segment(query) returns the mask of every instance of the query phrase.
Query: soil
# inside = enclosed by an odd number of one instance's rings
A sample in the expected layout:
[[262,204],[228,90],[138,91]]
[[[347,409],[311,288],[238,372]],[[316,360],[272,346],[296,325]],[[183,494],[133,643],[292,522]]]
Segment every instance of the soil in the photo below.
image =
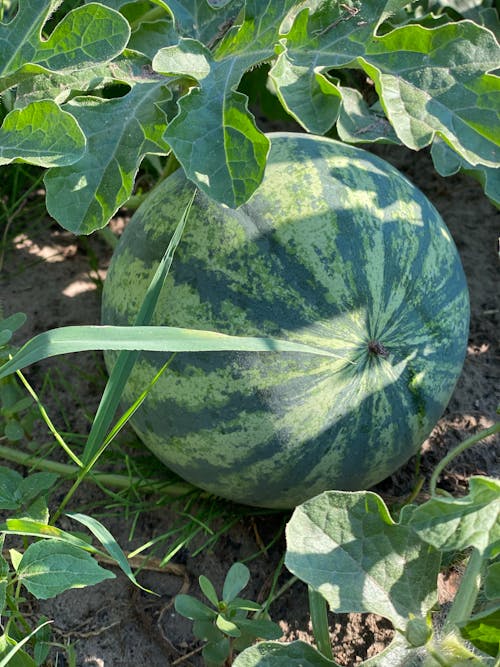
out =
[[[219,590],[225,574],[232,563],[250,558],[251,579],[244,596],[261,601],[267,598],[284,549],[283,527],[289,515],[282,513],[243,512],[224,503],[224,515],[209,522],[210,531],[222,530],[219,539],[196,554],[211,536],[204,530],[175,554],[168,566],[157,567],[170,542],[164,541],[139,576],[141,584],[158,595],[149,594],[131,585],[118,570],[115,579],[94,587],[71,591],[45,602],[30,601],[27,610],[35,621],[42,613],[53,620],[53,638],[61,644],[72,643],[76,651],[78,667],[119,667],[184,665],[198,667],[203,664],[190,622],[174,612],[173,597],[181,590],[198,596],[197,576],[206,574]],[[444,180],[437,175],[426,152],[415,154],[403,149],[385,147],[376,151],[397,166],[427,194],[448,224],[462,258],[470,289],[472,313],[468,353],[462,374],[448,408],[422,448],[418,472],[428,480],[437,462],[456,444],[494,422],[499,399],[498,329],[499,321],[497,236],[499,216],[475,182],[459,175]],[[25,219],[12,225],[0,280],[1,302],[6,315],[19,311],[27,313],[28,321],[17,338],[21,342],[54,326],[99,323],[100,280],[104,280],[111,252],[99,235],[78,239],[45,217],[37,222]],[[29,381],[43,396],[44,404],[59,429],[85,435],[106,379],[99,354],[83,354],[40,363],[26,372]],[[113,508],[113,501],[91,484],[84,484],[70,509],[88,511],[104,522],[126,552],[168,532],[180,519],[187,523],[182,504],[175,508],[144,497],[130,510]],[[331,630],[336,660],[343,665],[354,665],[383,649],[392,635],[390,623],[373,615],[331,615]],[[499,477],[498,441],[484,441],[454,460],[441,477],[439,486],[453,493],[464,494],[471,474]],[[300,638],[312,643],[305,587],[296,582],[271,605],[270,616],[282,626],[285,641]],[[376,488],[388,501],[407,497],[415,487],[417,457]],[[453,598],[460,575],[452,569],[440,578],[440,598],[443,605]],[[52,440],[44,425],[36,423],[32,443],[20,443],[33,451]],[[63,648],[53,648],[47,665],[68,665]],[[106,468],[123,470],[123,462],[116,457],[105,461]],[[124,212],[111,223],[117,233],[128,220]],[[126,450],[131,461],[148,455],[135,448]],[[279,588],[291,578],[283,567],[276,582]],[[56,448],[49,455],[55,460],[66,461],[63,453]],[[59,525],[73,530],[77,527],[64,517]],[[53,500],[56,505],[67,487],[62,485]],[[122,439],[126,444],[135,437],[130,433]],[[229,519],[235,523],[229,528],[223,526]]]

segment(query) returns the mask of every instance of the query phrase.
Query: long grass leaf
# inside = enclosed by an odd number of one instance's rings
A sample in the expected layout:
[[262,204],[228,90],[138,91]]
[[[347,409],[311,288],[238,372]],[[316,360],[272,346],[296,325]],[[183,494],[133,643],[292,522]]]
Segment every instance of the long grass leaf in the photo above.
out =
[[53,356],[83,351],[100,350],[139,350],[161,352],[236,351],[257,352],[293,352],[342,359],[347,363],[354,363],[324,348],[273,338],[233,336],[210,331],[161,326],[90,326],[69,326],[50,330],[36,336],[19,349],[13,357],[0,368],[0,379],[27,366]]
[[145,588],[138,583],[131,569],[129,562],[127,558],[113,536],[104,525],[92,517],[79,513],[69,513],[66,515],[77,521],[85,526],[90,530],[129,579],[136,585],[143,590],[152,593],[149,589]]
[[[122,350],[112,370],[100,401],[82,457],[86,463],[92,460],[100,449],[103,441],[115,415],[127,380],[139,355],[139,351],[131,350]],[[138,326],[149,325],[163,286],[167,277],[177,248],[182,236],[197,191],[195,188],[189,201],[174,232],[162,259],[150,283],[136,318],[134,325]]]
[[[31,633],[15,644],[10,651],[6,654],[4,656],[0,662],[0,667],[6,667],[9,663],[11,664],[14,657],[21,649],[23,645],[27,643],[40,629],[49,624],[53,622],[52,620],[47,620],[34,629]],[[23,659],[21,652],[19,662]]]

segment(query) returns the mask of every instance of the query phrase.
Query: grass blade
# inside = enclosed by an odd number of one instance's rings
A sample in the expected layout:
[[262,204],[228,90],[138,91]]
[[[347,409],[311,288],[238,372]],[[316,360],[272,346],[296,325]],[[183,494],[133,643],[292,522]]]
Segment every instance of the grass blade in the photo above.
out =
[[[120,399],[125,385],[139,354],[136,350],[122,350],[111,372],[94,419],[83,454],[83,459],[87,464],[94,457],[104,439],[119,405]],[[185,209],[149,286],[136,319],[135,326],[148,325],[152,317],[162,288],[171,266],[175,252],[183,233],[197,190],[194,189],[193,194]]]
[[47,620],[36,628],[28,635],[18,642],[13,647],[3,658],[0,662],[0,667],[7,667],[7,666],[22,647],[25,644],[42,628],[47,625],[53,622],[52,620]]
[[138,583],[132,571],[127,558],[113,536],[104,525],[92,517],[79,513],[69,513],[66,515],[87,527],[94,535],[125,574],[134,584],[143,590],[151,593],[153,592],[145,588]]
[[50,357],[68,353],[95,350],[140,350],[162,352],[229,351],[267,352],[289,352],[309,354],[341,359],[348,363],[354,363],[326,349],[276,338],[235,336],[209,331],[163,326],[70,326],[50,330],[36,336],[25,344],[10,360],[0,367],[0,379],[29,365]]

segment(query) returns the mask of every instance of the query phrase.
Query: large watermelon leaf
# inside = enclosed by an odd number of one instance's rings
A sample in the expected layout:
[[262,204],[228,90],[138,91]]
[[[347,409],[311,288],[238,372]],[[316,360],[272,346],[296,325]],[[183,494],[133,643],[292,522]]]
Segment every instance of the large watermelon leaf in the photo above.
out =
[[433,497],[425,503],[413,509],[407,523],[418,535],[423,540],[441,551],[460,551],[472,546],[482,553],[500,551],[500,482],[491,478],[471,477],[468,495],[462,498],[444,497]]
[[424,618],[437,600],[436,582],[440,563],[439,552],[424,542],[407,526],[394,523],[383,501],[376,494],[369,492],[331,492],[324,493],[297,507],[287,528],[287,552],[285,562],[290,571],[322,594],[333,612],[347,612],[376,613],[388,618],[403,634],[411,617]]
[[22,109],[14,109],[6,116],[3,124],[0,128],[0,165],[4,165],[17,160],[22,160],[42,167],[64,166],[76,162],[83,156],[86,146],[86,139],[75,119],[68,113],[60,109],[56,103],[48,99],[33,102]]
[[[284,103],[301,123],[310,131],[323,133],[323,126],[315,124],[315,108],[305,103],[303,92],[299,95],[301,105],[294,107],[294,87],[317,89],[315,82],[319,74],[332,68],[361,67],[374,81],[382,105],[399,139],[410,148],[417,150],[429,145],[438,134],[462,157],[473,165],[497,166],[500,161],[500,121],[499,116],[500,78],[488,72],[497,68],[500,61],[500,48],[492,33],[469,21],[445,24],[432,29],[418,25],[403,25],[381,36],[373,35],[373,26],[380,14],[379,2],[371,0],[357,10],[344,10],[333,23],[327,24],[325,12],[312,13],[306,10],[299,14],[291,30],[280,42],[279,71],[275,65],[271,74]],[[302,73],[292,87],[280,74],[287,69]]]
[[253,117],[247,110],[247,98],[236,89],[244,73],[256,65],[272,57],[274,53],[274,46],[279,37],[281,23],[295,3],[291,0],[268,1],[248,0],[245,5],[245,11],[239,25],[230,28],[213,54],[206,46],[192,39],[181,39],[176,47],[161,49],[153,60],[153,68],[162,73],[188,77],[198,82],[179,101],[179,113],[168,126],[165,137],[189,178],[210,196],[232,207],[236,207],[247,201],[262,179],[270,143],[256,127]]
[[72,100],[64,107],[76,119],[87,137],[88,149],[84,157],[74,165],[50,170],[45,177],[48,212],[59,221],[66,220],[65,227],[76,234],[86,234],[103,227],[125,201],[131,196],[136,175],[145,153],[167,154],[168,148],[162,137],[162,131],[167,120],[161,106],[171,95],[162,82],[153,78],[147,82],[136,83],[126,96],[105,101],[94,97],[82,97]]
[[96,63],[110,61],[123,50],[130,35],[129,25],[119,13],[98,3],[92,3],[69,12],[56,27],[47,39],[42,39],[42,30],[51,13],[61,4],[62,0],[19,0],[18,12],[11,22],[6,24],[0,23],[0,90],[4,90],[18,83],[25,78],[44,71],[62,71],[90,67]]
[[[48,189],[64,188],[64,203],[49,193],[50,211],[62,225],[81,234],[101,227],[130,194],[138,166],[146,153],[164,154],[171,148],[188,175],[207,195],[234,208],[245,202],[261,182],[270,145],[247,108],[247,97],[237,89],[244,74],[263,62],[270,66],[270,82],[287,112],[312,133],[325,133],[338,121],[338,132],[345,141],[394,141],[418,150],[438,138],[453,151],[453,169],[458,161],[484,185],[489,196],[496,201],[495,170],[499,163],[498,77],[491,73],[500,60],[500,49],[491,31],[469,20],[453,21],[461,16],[457,11],[419,17],[410,13],[404,0],[332,2],[285,0],[156,0],[149,11],[122,0],[87,1],[85,5],[67,13],[54,28],[47,28],[49,16],[60,6],[60,0],[20,0],[18,12],[0,27],[0,89],[11,89],[0,105],[0,115],[45,99],[64,105],[76,122],[69,135],[54,116],[40,131],[35,113],[32,128],[43,141],[29,155],[25,142],[13,139],[9,131],[0,135],[0,152],[7,161],[19,159],[57,168],[57,173],[48,177]],[[342,86],[336,77],[342,69],[356,69],[373,81],[380,100],[373,108],[344,78]],[[94,158],[79,158],[83,146],[62,141],[62,136],[76,137],[79,122]],[[104,89],[114,82],[130,85],[129,94],[110,103]],[[44,146],[60,146],[63,156],[54,159],[44,153]],[[451,170],[442,154],[436,161],[441,174]],[[98,125],[114,131],[102,134],[104,150],[94,150],[100,145]],[[151,61],[162,79],[143,80],[151,71]],[[142,76],[128,76],[124,68],[142,68]],[[73,98],[97,93],[100,101]],[[170,92],[177,103],[164,107]],[[137,51],[123,51],[132,32],[130,46]]]

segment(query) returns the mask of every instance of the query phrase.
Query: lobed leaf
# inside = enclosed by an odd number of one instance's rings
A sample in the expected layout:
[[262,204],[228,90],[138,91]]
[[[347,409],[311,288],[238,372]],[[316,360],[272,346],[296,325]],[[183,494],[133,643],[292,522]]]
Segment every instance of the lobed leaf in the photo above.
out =
[[287,527],[287,550],[285,563],[290,571],[320,593],[327,600],[332,612],[371,612],[387,617],[398,629],[403,630],[411,616],[425,617],[437,600],[436,584],[440,561],[439,553],[418,538],[408,526],[395,524],[381,498],[370,492],[341,492],[333,491],[324,493],[297,507]]
[[400,140],[408,147],[418,150],[430,144],[438,135],[463,158],[473,165],[480,164],[495,168],[500,162],[500,78],[488,72],[497,68],[500,57],[500,48],[492,33],[469,21],[442,25],[431,30],[418,25],[403,26],[371,42],[359,62],[375,83],[383,106]]
[[86,147],[86,139],[78,123],[72,115],[62,110],[53,100],[42,100],[33,102],[21,109],[15,109],[7,114],[0,129],[0,165],[5,165],[17,160],[44,167],[66,166],[75,163],[84,155]]
[[218,201],[235,208],[247,201],[261,182],[269,149],[269,141],[256,127],[253,116],[248,112],[246,96],[235,90],[246,70],[272,57],[282,22],[295,3],[290,0],[269,1],[247,0],[239,24],[230,28],[213,53],[198,41],[181,39],[177,46],[160,50],[153,60],[153,69],[164,74],[187,76],[198,81],[198,86],[192,87],[178,102],[179,112],[166,129],[165,137],[189,178],[202,190]]
[[136,175],[143,157],[148,153],[166,154],[169,148],[162,138],[163,131],[166,126],[166,117],[160,105],[171,96],[164,84],[153,77],[148,83],[136,83],[124,97],[107,100],[91,97],[82,97],[72,100],[65,105],[65,109],[75,118],[86,136],[88,149],[84,157],[71,166],[49,170],[44,179],[47,192],[47,210],[62,226],[77,234],[88,234],[104,226],[121,205],[131,196]]
[[[500,129],[498,109],[500,79],[489,72],[497,68],[500,57],[500,48],[491,32],[469,21],[439,25],[432,29],[418,25],[404,25],[378,37],[374,31],[388,11],[381,12],[381,4],[376,0],[368,0],[354,9],[335,3],[337,9],[326,12],[323,6],[315,11],[305,9],[298,14],[290,30],[281,40],[281,58],[288,60],[290,66],[302,70],[302,89],[311,86],[318,73],[333,68],[355,67],[363,69],[374,82],[383,108],[400,141],[412,149],[418,150],[430,144],[436,136],[440,136],[465,159],[473,165],[498,166]],[[314,109],[300,98],[301,108],[290,108],[306,128],[314,117]]]
[[408,526],[415,531],[419,538],[441,551],[460,551],[474,546],[483,556],[500,544],[500,481],[482,477],[471,477],[468,495],[462,498],[434,497],[414,509],[408,519]]
[[13,20],[7,24],[0,23],[0,91],[19,83],[22,79],[43,71],[56,71],[75,70],[93,66],[98,62],[106,62],[111,60],[123,50],[130,36],[130,29],[127,21],[116,11],[95,2],[68,12],[47,39],[42,40],[42,30],[50,14],[61,4],[61,0],[20,0],[17,13]]
[[312,646],[301,641],[294,641],[286,644],[275,642],[262,642],[248,648],[238,655],[233,663],[233,667],[339,667],[338,664],[329,660],[323,656]]

